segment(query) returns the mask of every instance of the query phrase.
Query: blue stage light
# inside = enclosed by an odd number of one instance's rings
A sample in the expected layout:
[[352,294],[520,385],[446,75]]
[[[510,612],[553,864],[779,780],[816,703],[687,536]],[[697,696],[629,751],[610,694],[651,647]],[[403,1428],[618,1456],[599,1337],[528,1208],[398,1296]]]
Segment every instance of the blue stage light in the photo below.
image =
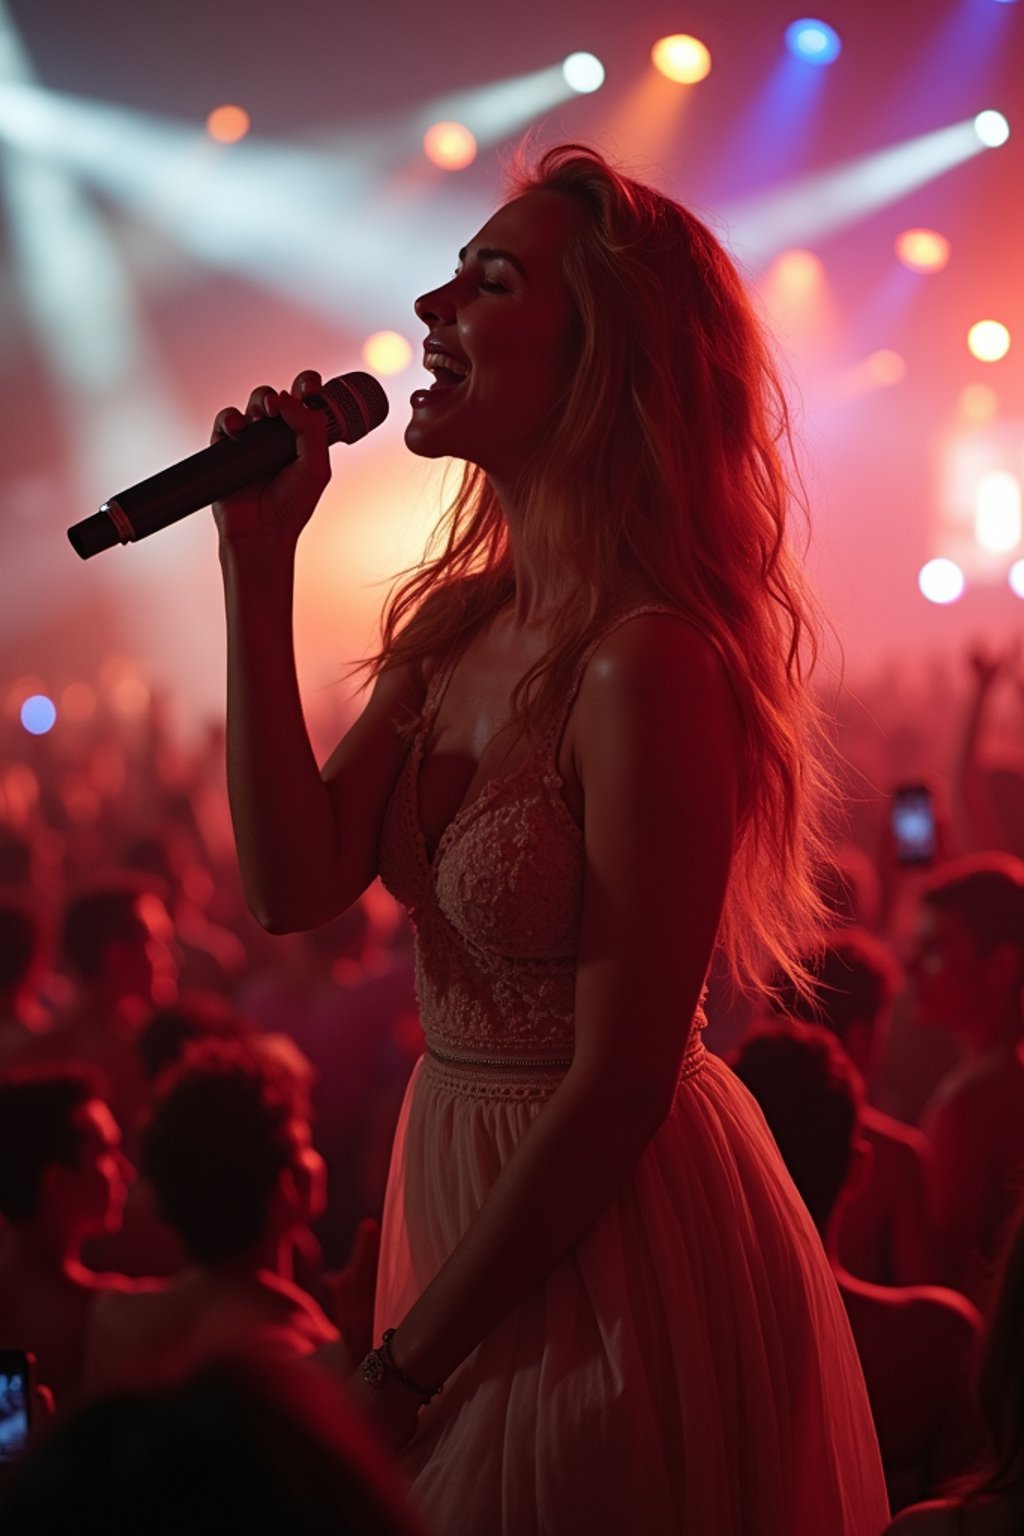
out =
[[797,57],[811,63],[825,65],[835,61],[843,47],[838,33],[826,23],[817,19],[805,18],[794,22],[787,28],[785,36],[787,47]]
[[34,735],[45,735],[55,724],[57,712],[53,703],[47,696],[37,694],[29,697],[23,702],[20,712],[21,723],[25,730]]

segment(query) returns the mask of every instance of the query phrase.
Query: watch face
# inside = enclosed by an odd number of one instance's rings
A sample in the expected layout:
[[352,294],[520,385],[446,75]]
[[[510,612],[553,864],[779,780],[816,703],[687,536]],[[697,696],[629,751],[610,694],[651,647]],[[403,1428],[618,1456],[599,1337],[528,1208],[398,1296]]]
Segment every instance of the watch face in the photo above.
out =
[[365,1381],[377,1388],[382,1385],[386,1374],[386,1367],[378,1351],[371,1351],[365,1358],[362,1364],[362,1374]]

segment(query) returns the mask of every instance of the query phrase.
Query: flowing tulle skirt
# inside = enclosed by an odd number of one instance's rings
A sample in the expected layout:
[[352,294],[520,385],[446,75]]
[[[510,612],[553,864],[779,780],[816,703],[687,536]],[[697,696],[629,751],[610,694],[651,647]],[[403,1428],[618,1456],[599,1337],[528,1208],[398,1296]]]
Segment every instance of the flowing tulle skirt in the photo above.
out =
[[[878,1536],[888,1520],[882,1470],[863,1381],[846,1317],[814,1227],[793,1188],[757,1105],[725,1065],[709,1054],[701,1071],[680,1084],[674,1109],[607,1210],[542,1284],[484,1339],[422,1416],[405,1460],[418,1505],[435,1536],[853,1536]],[[481,1205],[495,1177],[543,1103],[459,1092],[426,1058],[413,1074],[398,1127],[386,1203],[377,1312],[377,1330],[398,1322],[443,1262]]]

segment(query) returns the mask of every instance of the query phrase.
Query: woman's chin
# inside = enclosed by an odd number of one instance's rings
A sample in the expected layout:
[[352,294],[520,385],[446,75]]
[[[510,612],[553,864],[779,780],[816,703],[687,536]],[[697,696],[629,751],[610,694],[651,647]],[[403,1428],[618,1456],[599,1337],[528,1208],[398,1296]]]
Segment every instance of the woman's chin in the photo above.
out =
[[432,432],[427,424],[414,418],[406,426],[404,434],[405,445],[410,451],[419,456],[431,458],[443,457],[451,454],[451,450],[440,444],[436,433]]

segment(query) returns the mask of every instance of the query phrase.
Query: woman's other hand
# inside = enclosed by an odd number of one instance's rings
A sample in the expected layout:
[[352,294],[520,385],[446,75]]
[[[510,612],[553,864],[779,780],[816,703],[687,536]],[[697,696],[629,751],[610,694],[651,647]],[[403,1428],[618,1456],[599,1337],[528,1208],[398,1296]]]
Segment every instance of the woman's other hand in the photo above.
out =
[[241,437],[252,423],[266,417],[279,417],[296,433],[297,457],[269,479],[249,486],[215,503],[213,508],[222,543],[258,536],[294,542],[310,518],[331,476],[327,436],[328,422],[326,414],[304,403],[319,392],[323,381],[318,373],[306,370],[296,377],[290,391],[276,391],[269,386],[260,386],[251,393],[245,414],[230,406],[221,411],[215,419],[211,441]]

